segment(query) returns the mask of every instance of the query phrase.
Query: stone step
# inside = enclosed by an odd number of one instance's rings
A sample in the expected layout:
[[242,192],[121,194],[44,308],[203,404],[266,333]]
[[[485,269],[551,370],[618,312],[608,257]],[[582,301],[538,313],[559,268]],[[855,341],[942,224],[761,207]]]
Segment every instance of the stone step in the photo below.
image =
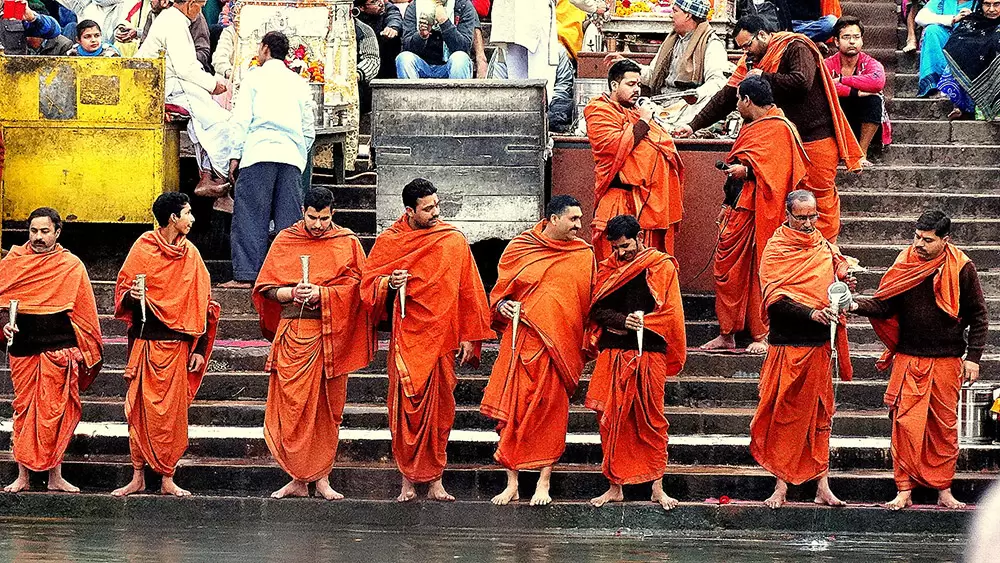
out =
[[[671,462],[677,465],[723,465],[756,466],[749,450],[749,436],[706,435],[672,436],[668,449]],[[264,440],[262,428],[218,427],[190,426],[187,454],[192,457],[223,458],[269,458],[270,453]],[[830,438],[830,462],[833,467],[855,470],[888,470],[892,468],[888,438],[835,438]],[[78,427],[66,453],[75,456],[124,456],[129,454],[128,428],[125,423],[83,423]],[[337,457],[340,463],[361,463],[386,462],[392,459],[389,429],[373,430],[341,429]],[[447,449],[449,462],[459,464],[492,464],[497,438],[495,431],[452,430]],[[560,459],[562,463],[599,465],[602,459],[600,437],[595,433],[568,433],[566,441],[566,450]],[[958,471],[1000,471],[1000,445],[965,445],[959,450]],[[0,443],[9,443],[11,424],[9,420],[0,423]]]
[[[901,242],[913,239],[916,216],[908,217],[867,217],[845,216],[841,218],[842,228],[838,240],[861,242],[868,241]],[[953,217],[951,238],[958,244],[988,244],[1000,240],[1000,218],[977,218]]]
[[[929,167],[950,167],[974,165],[994,165],[1000,163],[1000,145],[983,145],[975,144],[953,145],[927,144],[907,144],[893,143],[872,160],[878,164],[889,165],[917,165]],[[936,139],[921,139],[925,141],[933,141]]]
[[[907,245],[899,243],[893,244],[878,244],[845,242],[838,245],[843,253],[858,258],[863,266],[868,267],[878,265],[887,267],[892,264],[898,255]],[[977,269],[981,272],[987,269],[1000,268],[1000,246],[980,245],[963,245],[962,248],[977,265]]]
[[887,102],[887,111],[891,117],[906,119],[945,119],[954,106],[949,100],[934,98],[909,98],[897,97]]
[[912,96],[916,95],[919,81],[919,74],[912,72],[897,72],[894,76],[894,80],[895,92],[899,95],[907,95]]
[[[1000,296],[1000,272],[994,271],[978,272],[982,289],[987,298],[988,307],[992,308],[996,307],[1000,308],[1000,304],[997,300]],[[886,270],[886,268],[872,268],[864,272],[858,272],[856,276],[858,280],[858,292],[864,295],[868,295],[873,294]]]
[[[953,218],[970,219],[983,219],[1000,217],[1000,194],[986,194],[972,193],[966,194],[915,192],[902,192],[880,193],[841,190],[841,212],[844,217],[858,216],[881,217],[917,216],[927,209],[940,209]],[[899,147],[893,146],[892,152]]]
[[900,49],[895,51],[895,71],[898,73],[917,73],[919,69],[919,50],[912,53],[905,53]]
[[[314,182],[312,186],[327,188],[334,194],[334,205],[337,209],[346,210],[375,210],[376,190],[374,186],[362,186],[327,184],[318,184]],[[335,221],[340,222],[340,215],[336,216]]]
[[[216,494],[248,496],[265,496],[287,483],[288,477],[275,462],[268,458],[253,460],[227,460],[190,457],[183,460],[177,474],[177,482],[197,495]],[[665,490],[682,502],[699,503],[725,495],[736,501],[761,501],[773,492],[774,478],[760,467],[706,466],[695,467],[668,464],[664,479]],[[399,493],[399,472],[390,459],[383,463],[369,464],[338,463],[331,474],[331,485],[350,499],[392,499]],[[106,492],[126,482],[130,476],[131,466],[128,458],[113,456],[85,459],[68,455],[63,469],[66,478],[87,492]],[[505,487],[504,471],[493,463],[485,466],[450,464],[443,477],[445,487],[460,500],[487,500]],[[844,500],[852,503],[883,502],[894,496],[892,473],[885,471],[847,471],[832,469],[830,473],[831,488]],[[598,465],[559,464],[554,468],[551,491],[559,507],[572,500],[585,500],[599,495],[607,489],[607,481]],[[995,476],[989,473],[960,472],[955,475],[953,490],[957,498],[973,502],[988,488]],[[805,484],[789,490],[789,502],[811,502],[816,485]],[[625,487],[626,501],[648,501],[649,484]],[[0,453],[0,477],[12,479],[17,471],[9,453]],[[537,472],[526,471],[519,474],[519,489],[531,492],[537,478]],[[917,489],[914,500],[918,503],[933,503],[936,499],[933,492]],[[158,477],[148,471],[147,490],[153,490]],[[42,484],[44,475],[32,475],[32,484]],[[302,500],[285,500],[299,506],[309,502]],[[43,496],[39,494],[26,494],[17,499]]]
[[[795,501],[776,511],[759,504],[773,489],[773,479],[759,473],[730,477],[726,467],[719,473],[692,472],[677,479],[669,468],[664,487],[683,502],[669,513],[648,501],[648,486],[626,487],[626,501],[595,510],[582,495],[574,501],[563,501],[585,484],[594,497],[608,488],[598,473],[554,471],[551,491],[557,501],[548,507],[526,506],[536,476],[525,472],[521,482],[522,500],[505,507],[495,507],[487,500],[504,486],[502,471],[476,468],[448,469],[444,476],[445,486],[463,499],[449,504],[419,500],[401,505],[393,500],[398,493],[398,474],[393,467],[340,467],[330,476],[333,485],[353,498],[330,503],[319,499],[270,499],[266,494],[288,482],[276,466],[195,465],[178,472],[178,483],[199,493],[188,499],[173,499],[147,494],[118,499],[105,493],[112,487],[128,481],[128,462],[85,463],[79,471],[68,461],[65,475],[99,494],[27,493],[0,497],[4,513],[16,518],[57,518],[72,526],[74,518],[89,517],[99,525],[169,526],[173,523],[207,528],[208,534],[219,521],[272,526],[275,533],[292,524],[320,533],[341,534],[346,521],[354,528],[390,533],[454,534],[457,530],[488,529],[490,533],[585,534],[597,541],[619,542],[640,532],[644,541],[652,541],[656,534],[668,534],[675,543],[678,531],[706,534],[699,554],[709,550],[714,560],[731,560],[735,552],[727,544],[717,545],[720,534],[753,532],[751,542],[759,542],[763,532],[780,532],[782,543],[790,540],[788,533],[807,533],[811,535],[791,540],[816,551],[814,534],[870,534],[874,529],[884,534],[924,535],[916,541],[958,541],[970,523],[974,507],[953,511],[930,506],[935,497],[915,492],[918,505],[890,516],[878,503],[892,497],[891,475],[880,473],[831,473],[831,484],[838,495],[857,504],[838,510],[814,505],[810,486],[792,487],[788,498]],[[988,478],[958,475],[953,489],[959,498],[976,499],[988,486]],[[254,498],[245,498],[243,492],[206,494],[193,484],[228,485],[235,479],[255,490]],[[720,506],[715,494],[703,495],[702,491],[726,491],[754,501],[738,501]],[[547,556],[552,540],[542,538],[526,560]],[[496,548],[489,544],[482,559],[492,559]],[[853,491],[872,494],[855,501]],[[316,540],[326,546],[330,540],[325,536]],[[12,464],[4,464],[5,473],[10,473]],[[453,537],[442,541],[464,541]],[[570,553],[560,546],[559,553]]]
[[995,180],[1000,174],[1000,167],[990,166],[971,166],[948,168],[943,167],[933,168],[925,166],[908,166],[892,165],[869,168],[860,173],[854,173],[841,170],[838,174],[836,180],[838,187],[847,191],[865,191],[879,193],[908,192],[944,192],[1000,194],[1000,185]]
[[904,140],[912,140],[920,142],[926,142],[931,141],[942,144],[982,144],[995,145],[1000,144],[1000,123],[979,121],[918,120],[909,120],[893,119],[894,137],[897,141]]

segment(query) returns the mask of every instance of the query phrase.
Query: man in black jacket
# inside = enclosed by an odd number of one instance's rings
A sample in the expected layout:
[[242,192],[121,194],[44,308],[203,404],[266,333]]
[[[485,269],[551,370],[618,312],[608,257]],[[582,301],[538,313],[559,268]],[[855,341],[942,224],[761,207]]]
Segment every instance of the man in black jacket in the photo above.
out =
[[401,37],[403,22],[402,15],[396,5],[382,0],[354,0],[354,5],[359,11],[357,19],[371,28],[376,34],[381,63],[377,78],[396,78],[395,60],[401,51]]

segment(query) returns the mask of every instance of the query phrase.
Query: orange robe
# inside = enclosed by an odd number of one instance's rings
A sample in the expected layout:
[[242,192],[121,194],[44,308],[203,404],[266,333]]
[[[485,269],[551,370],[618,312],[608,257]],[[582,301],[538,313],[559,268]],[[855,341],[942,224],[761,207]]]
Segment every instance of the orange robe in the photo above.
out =
[[[828,471],[831,423],[835,408],[831,369],[831,346],[784,346],[772,344],[762,365],[759,386],[759,403],[751,424],[751,453],[760,465],[780,479],[795,485],[821,477]],[[846,276],[847,264],[836,247],[824,239],[818,230],[806,234],[782,225],[765,247],[760,268],[760,278],[763,291],[763,312],[782,297],[814,309],[826,308],[829,304],[827,289],[831,283]],[[851,380],[852,374],[846,332],[845,319],[842,315],[837,330],[837,352],[842,380]]]
[[[273,342],[265,368],[271,373],[264,425],[265,441],[280,466],[296,480],[311,482],[329,475],[334,463],[346,397],[348,374],[370,364],[377,346],[377,336],[370,318],[370,310],[361,303],[359,287],[366,257],[358,237],[350,229],[335,227],[318,237],[311,235],[301,221],[279,233],[272,244],[257,279],[253,294],[253,301],[261,320],[262,334]],[[282,305],[264,295],[268,290],[294,286],[302,280],[300,258],[303,254],[310,256],[309,281],[320,287],[320,318],[282,318]],[[299,304],[285,304],[288,309],[299,309]]]
[[[494,309],[494,328],[502,334],[499,353],[486,388],[480,409],[482,413],[498,421],[497,428],[500,438],[494,457],[503,466],[511,470],[534,469],[555,465],[565,449],[570,399],[579,382],[584,366],[583,341],[584,323],[589,311],[592,285],[596,270],[592,249],[584,240],[559,241],[548,238],[542,233],[547,221],[541,221],[533,228],[515,237],[505,250],[498,265],[498,280],[491,293],[490,301]],[[497,307],[502,299],[522,302],[516,342],[512,343],[513,323],[498,313]]]
[[761,255],[767,242],[783,221],[785,214],[785,196],[799,187],[806,174],[806,157],[797,133],[780,109],[773,107],[765,116],[744,125],[727,158],[727,162],[743,164],[752,170],[754,179],[746,181],[735,206],[725,209],[713,267],[716,289],[715,306],[721,334],[734,334],[748,329],[755,340],[766,335],[768,329],[764,318],[760,315],[761,295],[758,272]]
[[[414,484],[441,479],[447,460],[446,448],[455,413],[455,356],[461,342],[479,342],[496,337],[489,325],[489,308],[481,279],[466,238],[455,226],[440,222],[429,229],[412,229],[404,215],[378,237],[367,261],[361,284],[362,299],[373,311],[373,320],[392,322],[387,363],[389,379],[388,406],[393,456],[403,476]],[[398,269],[408,270],[410,277],[406,284],[406,318],[401,318],[398,292],[388,287],[389,274]]]
[[[665,379],[678,375],[686,361],[686,337],[683,311],[675,258],[653,249],[644,249],[631,262],[621,263],[613,256],[600,264],[592,307],[639,275],[643,275],[656,304],[655,310],[644,315],[644,331],[650,331],[662,337],[667,345],[666,353],[644,351],[641,357],[635,350],[605,349],[600,351],[590,381],[585,405],[598,413],[603,455],[602,471],[611,483],[622,485],[647,482],[661,478],[667,465],[668,422],[664,413]],[[592,320],[588,326],[585,340],[589,351],[594,354],[603,329]]]
[[[601,261],[611,255],[610,246],[604,236],[607,222],[615,216],[623,214],[636,216],[644,232],[646,245],[673,255],[674,241],[683,213],[683,165],[670,134],[654,121],[650,123],[649,131],[635,146],[633,129],[639,118],[639,109],[622,107],[605,94],[592,100],[584,110],[589,138],[595,161],[595,216],[591,226],[593,243],[597,260]],[[631,190],[611,186],[617,177],[623,185],[632,186]]]
[[[95,298],[86,268],[78,258],[58,244],[53,252],[37,254],[26,244],[13,247],[0,264],[0,306],[9,308],[10,300],[19,300],[19,313],[43,315],[67,312],[76,338],[76,346],[29,356],[12,356],[8,358],[14,388],[12,449],[15,460],[32,471],[47,471],[61,463],[66,449],[81,418],[80,391],[88,387],[100,369],[102,361],[102,340]],[[31,338],[28,334],[21,333],[17,338]]]
[[[898,317],[886,319],[870,318],[874,329],[887,348],[877,365],[881,369],[892,368],[884,403],[889,407],[892,420],[891,448],[896,483],[899,490],[910,490],[918,485],[940,490],[950,488],[955,472],[959,453],[957,410],[962,382],[962,359],[957,357],[918,357],[895,352],[899,336]],[[910,247],[902,251],[891,268],[884,275],[875,294],[875,299],[888,299],[914,289],[930,276],[934,276],[935,300],[940,309],[953,318],[958,318],[960,302],[960,272],[971,259],[950,242],[943,253],[931,261],[920,260]]]
[[[135,469],[141,469],[146,463],[162,476],[173,476],[176,465],[186,450],[188,443],[188,409],[200,385],[209,362],[220,312],[218,304],[210,299],[211,284],[209,274],[198,250],[190,241],[183,237],[174,244],[168,243],[158,230],[145,233],[134,243],[117,277],[115,317],[130,325],[138,320],[124,301],[137,274],[146,274],[147,315],[154,315],[168,328],[187,336],[193,340],[147,340],[140,337],[130,341],[129,357],[124,376],[129,383],[125,403],[125,414],[128,422],[132,462]],[[204,336],[207,340],[204,366],[198,372],[188,372],[187,364],[198,340]]]
[[[803,143],[803,147],[808,157],[806,185],[815,195],[820,216],[817,227],[826,239],[834,243],[840,230],[840,199],[835,183],[838,163],[844,161],[849,171],[860,171],[863,157],[860,147],[841,108],[834,81],[830,73],[826,72],[824,58],[812,40],[803,35],[789,32],[779,32],[774,34],[763,59],[753,67],[768,73],[776,72],[788,46],[797,41],[807,46],[813,54],[823,82],[824,92],[830,108],[835,133],[834,137]],[[737,87],[748,73],[745,54],[739,61],[736,70],[728,82],[728,86]]]

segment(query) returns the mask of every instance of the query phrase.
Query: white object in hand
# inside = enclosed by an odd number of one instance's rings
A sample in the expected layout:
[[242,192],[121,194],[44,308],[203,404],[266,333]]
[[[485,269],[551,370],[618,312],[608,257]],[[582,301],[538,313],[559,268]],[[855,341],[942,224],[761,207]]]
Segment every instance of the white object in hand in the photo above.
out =
[[644,314],[643,311],[637,311],[633,314],[638,317],[640,323],[640,327],[637,332],[638,356],[641,356],[643,351],[643,343],[644,329],[643,318]]
[[[11,299],[9,303],[9,323],[11,327],[16,327],[16,320],[18,309],[19,301]],[[7,343],[7,349],[9,350],[13,340],[13,334]]]
[[[836,281],[828,287],[828,297],[830,301],[830,305],[835,315],[839,315],[840,311],[848,311],[853,300],[849,286],[845,283],[841,281]],[[838,323],[836,317],[830,325],[830,330],[831,346],[835,348],[835,344],[836,332]]]
[[310,255],[301,255],[300,258],[302,274],[302,284],[309,284],[310,272]]
[[406,314],[405,301],[406,303],[406,280],[400,285],[398,291],[399,298],[400,304],[400,319],[405,318]]
[[135,286],[140,290],[141,294],[140,300],[141,314],[141,319],[142,323],[146,323],[146,307],[147,303],[146,298],[146,274],[136,274]]
[[520,322],[521,306],[520,302],[514,302],[513,305],[515,309],[512,321],[512,336],[511,347],[513,348],[516,344],[517,334],[519,322]]

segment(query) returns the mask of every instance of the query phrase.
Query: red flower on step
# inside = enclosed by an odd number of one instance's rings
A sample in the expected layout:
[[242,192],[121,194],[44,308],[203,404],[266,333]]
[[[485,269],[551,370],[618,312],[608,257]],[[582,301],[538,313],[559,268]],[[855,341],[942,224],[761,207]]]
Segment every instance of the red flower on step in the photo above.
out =
[[723,505],[731,503],[731,498],[725,495],[723,495],[719,497],[719,505]]
[[629,8],[631,3],[630,0],[622,0],[622,7],[625,8]]
[[294,58],[300,59],[304,59],[306,55],[306,48],[304,45],[300,45],[294,52]]

